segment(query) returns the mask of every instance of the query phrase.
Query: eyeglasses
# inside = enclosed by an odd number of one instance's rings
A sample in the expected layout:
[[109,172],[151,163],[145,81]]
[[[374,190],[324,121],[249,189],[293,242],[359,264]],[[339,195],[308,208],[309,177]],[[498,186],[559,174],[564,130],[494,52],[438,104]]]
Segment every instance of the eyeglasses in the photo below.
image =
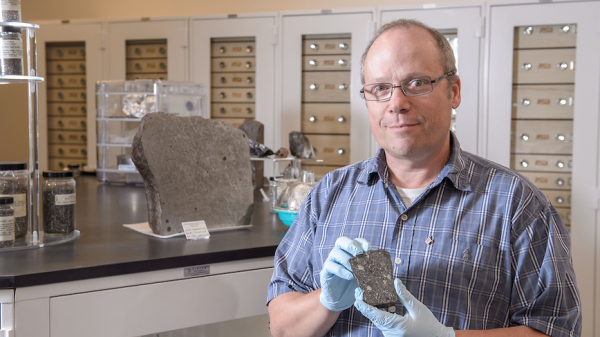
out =
[[449,76],[455,75],[455,71],[451,71],[434,80],[427,76],[417,77],[400,82],[400,85],[396,86],[390,83],[375,83],[364,86],[360,91],[361,96],[368,101],[383,101],[391,98],[394,88],[400,87],[405,96],[417,96],[424,95],[431,92],[433,89],[433,84]]

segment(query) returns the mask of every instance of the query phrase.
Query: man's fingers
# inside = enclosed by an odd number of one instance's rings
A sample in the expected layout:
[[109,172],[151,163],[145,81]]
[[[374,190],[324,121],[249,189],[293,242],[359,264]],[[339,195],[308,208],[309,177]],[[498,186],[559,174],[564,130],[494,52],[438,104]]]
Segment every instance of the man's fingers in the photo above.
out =
[[360,311],[364,316],[370,320],[380,329],[385,328],[385,329],[393,327],[397,324],[398,319],[403,319],[403,317],[381,310],[367,304],[361,299],[356,299],[354,305],[358,311]]
[[354,278],[353,272],[349,271],[350,267],[346,260],[347,265],[339,263],[339,261],[329,259],[324,262],[323,269],[326,275],[323,275],[327,278],[332,276],[336,276],[343,279],[350,280]]
[[[367,241],[363,239],[357,239],[353,240],[349,238],[345,237],[339,237],[335,243],[335,247],[341,250],[346,252],[352,256],[355,256],[361,254],[370,249],[370,245]],[[363,249],[363,245],[366,243],[367,250]],[[357,240],[362,240],[358,242]]]
[[399,298],[402,303],[406,309],[409,315],[414,318],[415,316],[415,299],[413,295],[409,292],[403,284],[400,279],[396,278],[394,281],[394,285]]

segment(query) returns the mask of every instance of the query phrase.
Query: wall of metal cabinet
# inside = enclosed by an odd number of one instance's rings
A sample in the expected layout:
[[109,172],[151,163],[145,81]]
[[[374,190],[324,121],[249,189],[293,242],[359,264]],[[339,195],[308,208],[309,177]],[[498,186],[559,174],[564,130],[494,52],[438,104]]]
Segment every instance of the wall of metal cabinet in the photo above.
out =
[[600,240],[598,229],[598,175],[599,141],[598,137],[599,105],[597,94],[600,90],[600,40],[598,36],[598,19],[600,12],[600,2],[538,3],[507,3],[490,5],[488,12],[488,27],[486,83],[487,102],[483,116],[487,121],[485,154],[488,158],[515,169],[530,178],[546,195],[570,226],[572,252],[583,308],[583,336],[596,336],[600,328],[596,322],[600,322],[598,285],[599,260],[597,247]]

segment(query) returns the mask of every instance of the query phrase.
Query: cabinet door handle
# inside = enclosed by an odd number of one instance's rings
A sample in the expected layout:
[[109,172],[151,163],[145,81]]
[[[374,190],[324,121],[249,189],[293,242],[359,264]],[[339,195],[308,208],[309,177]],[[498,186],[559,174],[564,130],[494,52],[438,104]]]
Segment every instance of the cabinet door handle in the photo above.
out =
[[220,80],[221,83],[224,84],[228,81],[227,80],[226,77],[221,77]]
[[309,119],[310,122],[316,122],[317,120],[316,116],[310,116]]
[[135,48],[134,51],[135,54],[137,55],[141,55],[141,49],[139,48]]
[[59,134],[57,138],[59,139],[57,140],[63,141],[64,139],[63,135],[61,134]]
[[316,90],[318,89],[318,85],[313,83],[314,84],[310,84],[309,88],[312,90]]
[[557,66],[559,70],[565,70],[569,67],[567,63],[565,62],[559,62]]
[[62,72],[63,70],[63,68],[61,64],[58,64],[57,66],[57,70]]
[[340,66],[346,66],[348,62],[346,60],[340,59],[339,58],[338,63]]
[[565,163],[564,162],[559,160],[559,161],[556,162],[556,166],[559,168],[563,168],[565,167]]
[[342,155],[346,152],[345,151],[343,148],[339,148],[341,149],[338,149],[337,153],[340,155]]
[[253,83],[253,78],[251,77],[247,77],[246,82],[246,83],[250,84]]
[[346,121],[346,118],[343,116],[338,117],[338,122],[342,123]]
[[57,83],[62,86],[64,83],[65,82],[61,79],[63,78],[58,78]]
[[562,27],[559,30],[559,32],[565,34],[569,32],[570,30],[570,26],[568,25],[566,25]]
[[225,68],[226,66],[224,62],[220,62],[219,65],[220,68]]
[[528,71],[532,68],[532,64],[530,63],[525,63],[522,65],[522,69],[526,70],[524,71]]
[[141,70],[142,67],[141,66],[139,63],[135,63],[134,67],[136,68],[134,69]]
[[555,183],[559,186],[563,186],[564,184],[564,180],[560,179],[562,178],[557,178],[555,181]]
[[343,83],[341,84],[337,87],[341,90],[345,90],[349,87],[345,84]]
[[166,49],[164,47],[160,47],[159,49],[159,53],[163,55],[166,54]]
[[249,53],[251,53],[253,51],[253,47],[251,46],[247,46],[246,48],[246,52]]
[[248,69],[252,68],[252,63],[250,62],[246,62],[245,67]]
[[80,123],[81,127],[85,128],[86,126],[86,122],[85,121],[81,121]]
[[253,94],[251,92],[247,92],[246,95],[247,98],[249,99],[253,98]]
[[318,65],[318,62],[315,60],[309,60],[309,65],[314,67]]
[[523,34],[527,35],[531,35],[533,32],[533,27],[530,26],[523,29]]
[[520,162],[520,164],[523,168],[527,168],[529,165],[528,161],[526,160],[522,160],[524,159],[520,160],[519,164]]
[[562,142],[563,141],[566,139],[565,135],[561,134],[557,134],[555,137],[557,140]]
[[85,86],[86,84],[86,80],[82,78],[80,81],[81,85]]
[[555,199],[558,204],[562,204],[564,201],[563,197],[561,196],[557,196]]
[[528,141],[529,139],[529,138],[528,134],[523,133],[523,134],[520,135],[520,138],[524,141]]
[[531,102],[529,99],[525,98],[521,100],[521,104],[524,106],[528,106],[532,103]]
[[314,44],[314,43],[310,45],[310,49],[314,51],[317,51],[319,49],[319,45],[318,44]]
[[222,47],[219,48],[219,53],[223,54],[224,53],[226,52],[226,48],[222,46]]
[[252,114],[253,113],[253,109],[251,107],[247,107],[246,110],[246,111],[248,114]]
[[166,66],[167,67],[165,63],[161,62],[159,65],[159,68],[164,70],[165,68],[166,70]]
[[80,64],[80,69],[81,71],[85,71],[85,69],[86,69],[84,64]]
[[338,45],[340,49],[345,50],[346,50],[348,49],[348,45],[345,43],[339,43],[339,45]]
[[81,135],[81,140],[85,142],[86,140],[87,142],[87,138],[86,135]]
[[221,92],[219,95],[219,96],[221,99],[225,99],[226,97],[226,96],[225,92]]
[[220,111],[221,114],[225,114],[226,113],[226,109],[223,107],[221,107],[219,111]]
[[565,106],[567,104],[567,100],[563,98],[559,98],[558,100],[557,98],[557,104],[560,106]]

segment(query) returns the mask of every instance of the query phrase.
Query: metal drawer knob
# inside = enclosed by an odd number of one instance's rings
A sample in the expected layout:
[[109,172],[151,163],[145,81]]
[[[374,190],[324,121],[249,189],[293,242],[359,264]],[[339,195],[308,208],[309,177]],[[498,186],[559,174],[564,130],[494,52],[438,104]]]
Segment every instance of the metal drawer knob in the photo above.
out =
[[339,59],[338,62],[339,65],[342,66],[346,66],[348,62],[347,61],[343,59]]
[[81,107],[81,111],[82,113],[86,113],[87,111],[86,107]]
[[226,52],[226,48],[224,47],[220,47],[219,49],[219,53],[223,54],[224,53]]
[[521,104],[525,106],[529,106],[531,103],[531,101],[529,99],[525,98],[523,100],[522,98]]
[[86,140],[87,142],[87,138],[86,135],[81,135],[81,140],[85,142]]
[[529,138],[528,134],[521,134],[520,137],[523,141],[528,141],[529,139]]
[[141,69],[141,65],[139,63],[135,63],[134,67],[136,68],[134,69],[140,70]]
[[560,33],[564,33],[565,34],[569,32],[570,30],[570,26],[566,25],[562,27],[559,30]]
[[558,134],[555,136],[558,141],[564,141],[566,139],[565,135],[561,134]]
[[57,50],[57,54],[59,57],[63,57],[63,51],[59,49]]
[[225,68],[226,66],[224,62],[220,62],[219,65],[220,68]]
[[85,121],[81,121],[80,124],[81,127],[85,128],[86,126],[86,122]]
[[220,111],[221,114],[225,114],[226,113],[226,109],[223,107],[221,107],[219,111]]
[[520,165],[525,168],[527,168],[529,165],[529,163],[525,160],[520,160]]
[[165,53],[166,55],[166,49],[164,47],[160,47],[159,49],[159,53],[164,55]]
[[318,65],[318,62],[315,60],[311,60],[307,63],[309,63],[309,65],[314,67]]
[[64,136],[63,138],[62,134],[59,134],[57,138],[59,139],[57,140],[63,141],[64,140]]
[[253,83],[253,78],[251,77],[247,77],[246,82],[246,83],[250,84]]
[[309,119],[310,122],[316,122],[317,120],[316,116],[310,116]]
[[64,150],[61,148],[59,148],[58,151],[58,153],[62,155],[63,153],[64,155]]
[[559,98],[557,101],[557,104],[560,106],[565,106],[567,104],[567,100],[563,98]]
[[81,56],[85,56],[85,49],[81,49],[80,52],[80,54]]
[[345,151],[343,148],[339,148],[341,149],[338,149],[337,153],[340,155],[342,155],[346,152]]
[[252,114],[253,113],[253,109],[249,107],[248,108],[247,106],[246,111],[248,114]]
[[563,197],[561,196],[557,196],[555,199],[558,204],[562,204],[564,201]]
[[557,178],[555,182],[558,186],[563,186],[564,184],[564,180],[560,179],[562,178]]
[[530,70],[532,67],[533,66],[529,63],[525,63],[522,65],[522,69],[524,69],[526,71]]
[[81,152],[83,155],[87,155],[87,150],[83,149],[82,148]]
[[59,92],[58,95],[59,98],[62,99],[64,98],[64,96],[62,92]]
[[57,70],[60,71],[64,70],[63,69],[62,65],[60,64],[57,65]]
[[533,32],[533,27],[530,26],[523,29],[523,34],[527,35],[531,35]]
[[343,50],[347,50],[348,49],[348,45],[345,43],[339,43],[339,48]]
[[81,64],[80,66],[80,70],[83,71],[85,71],[85,65]]
[[250,62],[246,62],[245,65],[245,67],[249,69],[252,68],[252,63]]
[[319,49],[319,45],[317,44],[311,44],[310,47],[311,50],[316,51]]
[[221,83],[224,84],[228,81],[227,80],[226,77],[221,77],[220,80]]
[[86,80],[85,79],[81,79],[80,81],[81,85],[86,85]]
[[59,113],[64,113],[64,110],[62,106],[59,106],[57,109]]
[[225,99],[226,98],[226,94],[223,92],[222,91],[219,95],[219,96],[221,99]]
[[59,85],[63,85],[64,82],[63,81],[60,77],[57,81]]
[[167,66],[166,65],[166,64],[161,62],[159,65],[159,68],[164,70],[164,68],[165,70]]
[[141,50],[140,48],[136,48],[135,47],[134,52],[136,55],[140,55],[141,54]]
[[253,47],[251,46],[247,46],[246,48],[246,52],[249,53],[253,52]]
[[251,92],[247,92],[246,95],[247,98],[249,99],[253,98],[253,94]]
[[338,122],[342,123],[346,121],[346,118],[343,116],[338,117]]
[[313,83],[314,84],[310,84],[309,88],[312,90],[316,90],[318,89],[318,85]]
[[64,168],[64,163],[60,162],[59,161],[58,165],[60,168]]
[[565,163],[562,161],[558,161],[557,160],[556,165],[559,168],[563,168],[565,167]]
[[337,87],[341,90],[345,90],[349,87],[345,84],[343,83],[341,84]]
[[559,70],[566,70],[568,68],[568,64],[564,62],[560,62],[557,66],[558,66]]
[[86,93],[81,93],[81,95],[80,95],[82,99],[86,99]]
[[62,120],[60,120],[56,123],[59,124],[57,125],[61,127],[65,125],[63,124]]

